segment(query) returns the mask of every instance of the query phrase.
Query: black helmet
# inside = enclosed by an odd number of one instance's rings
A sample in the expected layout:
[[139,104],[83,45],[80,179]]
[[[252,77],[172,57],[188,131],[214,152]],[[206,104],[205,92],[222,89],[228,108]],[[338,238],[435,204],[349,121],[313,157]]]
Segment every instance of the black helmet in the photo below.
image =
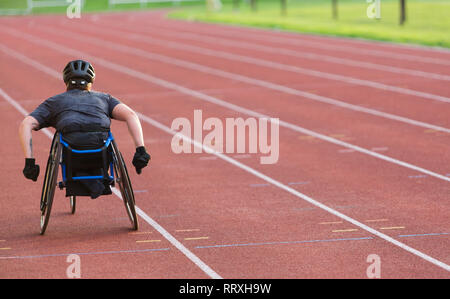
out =
[[69,62],[66,66],[63,71],[63,79],[66,85],[68,81],[74,78],[82,78],[86,80],[88,82],[92,83],[95,77],[95,72],[93,67],[89,62],[82,60],[76,60]]

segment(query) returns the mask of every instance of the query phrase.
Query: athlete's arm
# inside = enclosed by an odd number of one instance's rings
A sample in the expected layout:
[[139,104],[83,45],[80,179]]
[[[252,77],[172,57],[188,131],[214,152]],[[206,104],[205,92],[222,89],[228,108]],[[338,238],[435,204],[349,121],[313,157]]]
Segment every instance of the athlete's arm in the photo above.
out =
[[39,165],[35,164],[35,159],[33,158],[32,141],[32,130],[39,128],[39,123],[35,118],[31,116],[27,116],[22,122],[19,127],[19,136],[21,144],[25,157],[25,166],[23,170],[23,173],[26,178],[36,181],[39,175],[40,170]]
[[146,167],[150,159],[150,155],[146,151],[144,144],[143,134],[141,124],[139,119],[136,113],[130,108],[122,103],[115,106],[112,112],[112,117],[118,120],[127,122],[128,129],[134,141],[136,148],[136,152],[134,155],[132,163],[135,167],[138,174],[141,174],[142,168]]
[[115,106],[112,112],[112,117],[117,120],[126,122],[128,127],[129,132],[135,144],[136,149],[138,147],[144,146],[144,142],[142,129],[140,121],[136,113],[130,108],[126,105],[122,103]]
[[22,122],[19,127],[19,136],[23,152],[25,156],[25,158],[33,158],[32,141],[32,130],[38,129],[39,128],[39,124],[37,120],[33,117],[31,116],[26,116],[24,120]]

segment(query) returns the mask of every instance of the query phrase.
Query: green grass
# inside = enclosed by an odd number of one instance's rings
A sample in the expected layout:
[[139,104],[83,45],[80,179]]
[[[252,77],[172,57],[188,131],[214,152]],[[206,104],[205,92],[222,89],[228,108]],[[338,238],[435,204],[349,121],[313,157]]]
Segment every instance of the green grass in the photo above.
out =
[[[217,12],[211,12],[206,9],[205,0],[175,4],[169,3],[150,3],[143,7],[138,3],[132,4],[118,5],[112,8],[108,8],[108,0],[86,0],[82,13],[110,11],[116,11],[167,8],[175,9],[168,15],[172,18],[177,18],[200,21],[236,24],[299,32],[362,38],[404,43],[418,44],[450,48],[450,0],[407,0],[407,21],[403,26],[399,26],[399,0],[381,0],[381,20],[369,19],[366,14],[366,10],[369,4],[364,0],[338,0],[338,20],[332,18],[331,0],[287,0],[287,16],[281,16],[280,0],[257,0],[257,11],[252,11],[248,0],[239,0],[239,7],[237,11],[233,7],[233,0],[222,0],[223,8]],[[0,8],[17,8],[22,9],[26,7],[26,0],[0,0]],[[64,7],[57,7],[35,8],[32,14],[65,13],[68,6]]]
[[0,0],[0,10],[7,9],[13,9],[24,10],[27,8],[27,4],[26,0]]
[[[92,12],[116,11],[137,10],[153,9],[162,8],[172,8],[183,7],[187,6],[192,5],[192,2],[178,3],[170,3],[165,2],[161,3],[147,3],[142,7],[140,3],[122,4],[116,5],[113,7],[108,7],[108,0],[85,0],[85,5],[82,11],[87,13]],[[37,8],[32,11],[35,13],[50,13],[65,12],[67,8]],[[202,0],[197,1],[202,2]]]
[[331,0],[288,0],[287,16],[281,16],[280,0],[257,0],[257,11],[252,11],[248,2],[240,1],[239,10],[233,9],[233,2],[229,0],[224,0],[222,10],[216,12],[208,11],[203,7],[182,8],[170,13],[169,17],[200,21],[236,24],[277,29],[298,32],[362,38],[395,42],[417,44],[450,48],[450,0],[407,0],[407,21],[403,26],[399,26],[399,0],[381,0],[381,19],[368,19],[366,11],[369,4],[364,0],[338,0],[338,20],[332,18]]
[[[205,0],[198,0],[198,2],[178,2],[170,3],[172,2],[158,3],[147,3],[142,7],[140,3],[124,4],[116,5],[113,7],[108,7],[108,0],[85,0],[85,4],[83,8],[81,13],[103,12],[108,11],[114,11],[139,10],[163,8],[176,8],[197,5],[200,3],[203,4]],[[59,7],[38,7],[33,9],[32,14],[61,14],[66,13],[67,7],[71,4],[67,3],[67,5]],[[25,9],[27,6],[27,0],[0,0],[0,9]],[[60,1],[65,2],[65,0]],[[41,0],[34,0],[39,1]]]

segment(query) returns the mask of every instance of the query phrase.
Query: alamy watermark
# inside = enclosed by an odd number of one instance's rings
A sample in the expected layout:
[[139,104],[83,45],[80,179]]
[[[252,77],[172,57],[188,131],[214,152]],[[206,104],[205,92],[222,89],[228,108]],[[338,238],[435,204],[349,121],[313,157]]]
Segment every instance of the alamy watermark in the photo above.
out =
[[372,279],[375,278],[381,278],[381,261],[380,257],[376,254],[371,254],[367,256],[366,261],[371,264],[367,267],[366,273],[367,277]]
[[69,278],[81,278],[81,260],[79,255],[75,254],[71,254],[67,256],[66,261],[66,262],[70,263],[66,270],[66,276]]
[[202,110],[194,110],[194,122],[192,126],[190,119],[182,117],[174,119],[170,128],[177,132],[172,139],[171,146],[173,152],[177,154],[184,153],[245,153],[254,154],[259,153],[265,155],[260,158],[260,164],[273,164],[277,162],[279,157],[279,118],[273,118],[226,118],[224,123],[221,119],[213,117],[208,118],[203,121],[203,117]]
[[71,19],[76,18],[81,18],[81,14],[82,2],[84,0],[66,0],[69,5],[67,8],[66,13],[67,17]]
[[380,19],[381,17],[381,0],[366,0],[369,4],[367,8],[366,13],[367,17],[371,19]]

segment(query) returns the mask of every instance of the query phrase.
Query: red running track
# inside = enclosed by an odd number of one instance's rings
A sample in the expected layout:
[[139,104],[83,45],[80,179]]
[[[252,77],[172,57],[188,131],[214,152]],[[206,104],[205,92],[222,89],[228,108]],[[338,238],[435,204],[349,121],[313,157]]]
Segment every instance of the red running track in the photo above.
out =
[[[9,130],[2,130],[2,180],[0,242],[0,278],[65,278],[68,265],[67,256],[73,253],[80,255],[82,278],[367,278],[368,256],[375,253],[381,260],[381,278],[448,278],[450,259],[448,253],[450,228],[449,221],[449,107],[450,89],[448,84],[450,57],[449,51],[237,27],[167,20],[164,12],[85,15],[80,21],[57,16],[0,18],[0,87],[1,123]],[[23,115],[18,105],[29,112],[46,98],[63,90],[59,72],[68,60],[80,56],[91,59],[98,76],[94,88],[115,95],[141,114],[147,144],[153,157],[149,168],[140,176],[131,174],[141,218],[139,232],[132,232],[120,201],[114,194],[96,200],[80,199],[76,215],[70,215],[67,199],[58,190],[47,234],[39,236],[39,200],[42,176],[35,183],[25,180],[21,173],[23,161],[16,132]],[[249,117],[261,114],[281,119],[278,163],[260,165],[260,154],[174,154],[169,146],[173,136],[166,130],[175,118],[184,117],[192,120],[195,109],[203,110],[203,118]],[[123,123],[113,123],[113,131],[127,162],[132,160],[133,144]],[[34,153],[40,165],[44,165],[50,142],[46,134],[34,133]],[[328,102],[318,101],[314,94],[326,98]]]

